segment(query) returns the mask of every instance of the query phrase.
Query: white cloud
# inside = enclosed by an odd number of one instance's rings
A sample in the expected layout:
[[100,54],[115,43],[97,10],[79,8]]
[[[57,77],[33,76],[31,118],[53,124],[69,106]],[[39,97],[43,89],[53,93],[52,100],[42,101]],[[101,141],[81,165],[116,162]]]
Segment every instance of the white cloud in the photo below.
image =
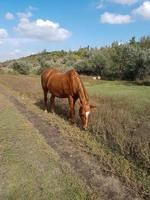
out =
[[17,15],[19,18],[28,18],[32,16],[32,14],[29,10],[28,12],[18,12]]
[[144,1],[146,2],[142,2],[144,3],[136,9],[135,10],[134,9],[132,13],[138,15],[139,15],[145,18],[146,19],[150,19],[150,1]]
[[0,41],[0,62],[3,61],[10,59],[20,58],[18,57],[20,57],[29,55],[37,51],[33,48],[34,49],[30,48],[34,46],[36,42],[30,39],[18,38],[9,38],[9,37],[4,40]]
[[5,19],[8,20],[13,20],[15,18],[13,14],[9,12],[8,11],[5,15]]
[[135,3],[139,1],[137,0],[111,0],[112,2],[120,4],[125,4],[130,5]]
[[96,9],[100,9],[104,7],[104,3],[103,0],[102,0],[97,4]]
[[15,59],[26,56],[33,54],[33,52],[31,51],[27,51],[23,50],[23,51],[20,49],[10,49],[12,50],[2,51],[0,49],[0,62],[7,61],[5,60]]
[[7,38],[8,34],[6,30],[2,28],[0,28],[0,39],[4,39]]
[[14,49],[13,51],[9,53],[9,55],[15,57],[20,55],[21,51],[20,49]]
[[15,31],[25,38],[29,38],[43,40],[51,42],[56,41],[62,41],[68,38],[71,34],[69,31],[61,27],[60,26],[58,23],[53,22],[49,20],[46,20],[38,19],[34,21],[29,21],[29,19],[22,18],[19,23],[17,27],[16,26]]
[[102,14],[100,19],[101,23],[117,24],[126,24],[131,22],[132,21],[130,15],[122,15],[113,13],[105,12],[106,13]]
[[28,9],[30,10],[34,10],[32,11],[37,10],[38,10],[38,8],[31,5],[29,5]]

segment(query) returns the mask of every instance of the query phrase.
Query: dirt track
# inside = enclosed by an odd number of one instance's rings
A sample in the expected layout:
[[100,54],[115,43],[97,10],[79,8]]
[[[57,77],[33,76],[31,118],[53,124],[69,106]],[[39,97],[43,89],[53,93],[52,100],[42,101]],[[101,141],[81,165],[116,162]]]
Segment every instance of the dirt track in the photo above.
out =
[[63,135],[62,135],[57,127],[51,125],[44,119],[36,113],[28,109],[26,105],[21,102],[8,90],[2,85],[0,85],[0,90],[3,95],[15,106],[22,115],[26,117],[26,119],[30,121],[33,125],[45,139],[48,144],[58,153],[61,159],[71,166],[71,167],[75,172],[86,184],[92,191],[96,199],[112,199],[117,200],[126,199],[130,200],[131,199],[135,199],[131,193],[125,187],[121,185],[120,181],[114,177],[107,177],[102,174],[99,164],[95,158],[89,155],[74,144]]

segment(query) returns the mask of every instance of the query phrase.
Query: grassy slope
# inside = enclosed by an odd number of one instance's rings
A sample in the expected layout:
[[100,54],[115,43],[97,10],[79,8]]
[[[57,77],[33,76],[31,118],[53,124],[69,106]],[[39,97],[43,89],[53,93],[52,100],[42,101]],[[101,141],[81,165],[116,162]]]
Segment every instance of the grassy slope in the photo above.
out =
[[87,191],[80,181],[75,177],[71,176],[69,169],[60,164],[59,158],[57,154],[46,144],[44,140],[32,126],[32,125],[21,116],[12,104],[10,104],[0,93],[0,199],[13,199],[11,200],[24,199],[41,200],[54,199],[58,200],[59,199],[86,199],[87,195]]
[[[129,146],[128,142],[132,142],[131,144],[139,145],[139,154],[143,156],[144,159],[146,155],[148,160],[150,154],[145,154],[145,151],[140,151],[143,147],[140,143],[134,142],[140,137],[146,135],[144,141],[144,148],[146,147],[146,153],[147,153],[148,148],[145,142],[149,143],[148,133],[148,129],[142,129],[136,130],[132,133],[133,137],[130,139],[130,131],[135,122],[142,119],[147,124],[149,116],[149,111],[142,108],[149,105],[148,98],[150,88],[143,86],[133,86],[123,85],[117,82],[103,82],[98,85],[99,82],[83,77],[90,93],[97,93],[96,96],[91,95],[91,99],[98,104],[98,108],[92,115],[90,128],[92,132],[83,133],[77,126],[71,126],[65,121],[66,117],[66,109],[68,106],[62,106],[62,102],[57,105],[57,112],[59,116],[50,114],[45,115],[38,107],[42,107],[41,101],[42,95],[39,78],[35,77],[15,76],[9,76],[8,75],[1,77],[0,81],[8,87],[18,92],[19,96],[21,95],[25,103],[36,112],[40,113],[44,117],[48,119],[51,123],[55,124],[60,128],[62,133],[67,135],[74,142],[81,146],[86,146],[85,151],[97,157],[100,162],[101,168],[108,174],[117,175],[124,183],[132,188],[142,196],[148,199],[150,196],[150,180],[149,175],[134,162],[133,161],[132,157],[128,157],[125,153],[129,154],[127,146]],[[139,156],[135,160],[140,161]],[[135,105],[135,98],[137,103]],[[142,94],[144,98],[141,98]],[[143,134],[143,130],[146,132]],[[108,134],[110,138],[107,138]],[[118,148],[112,148],[116,146]],[[117,90],[118,92],[114,95]],[[58,117],[61,115],[62,118]],[[98,97],[100,93],[100,98]],[[133,92],[131,92],[133,88]]]

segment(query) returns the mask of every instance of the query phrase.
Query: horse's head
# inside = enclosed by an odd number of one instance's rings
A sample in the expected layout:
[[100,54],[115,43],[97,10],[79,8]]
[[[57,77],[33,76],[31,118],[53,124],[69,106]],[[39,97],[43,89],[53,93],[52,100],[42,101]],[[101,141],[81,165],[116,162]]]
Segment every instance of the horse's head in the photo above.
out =
[[92,107],[93,109],[95,106],[90,105],[89,102],[87,102],[83,103],[79,102],[80,107],[79,108],[79,116],[80,116],[83,127],[83,129],[85,129],[86,130],[88,126],[89,117],[91,110]]

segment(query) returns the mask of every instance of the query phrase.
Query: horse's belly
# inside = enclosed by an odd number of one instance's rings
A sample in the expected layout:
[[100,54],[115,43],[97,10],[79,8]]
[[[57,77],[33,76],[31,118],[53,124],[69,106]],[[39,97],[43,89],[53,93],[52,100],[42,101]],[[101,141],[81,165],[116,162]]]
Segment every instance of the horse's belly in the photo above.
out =
[[50,93],[54,96],[61,98],[66,98],[71,94],[69,90],[70,89],[65,88],[61,88],[57,87],[59,88],[54,87],[50,87],[49,90]]
[[68,98],[69,94],[58,92],[49,92],[54,96],[60,98]]

